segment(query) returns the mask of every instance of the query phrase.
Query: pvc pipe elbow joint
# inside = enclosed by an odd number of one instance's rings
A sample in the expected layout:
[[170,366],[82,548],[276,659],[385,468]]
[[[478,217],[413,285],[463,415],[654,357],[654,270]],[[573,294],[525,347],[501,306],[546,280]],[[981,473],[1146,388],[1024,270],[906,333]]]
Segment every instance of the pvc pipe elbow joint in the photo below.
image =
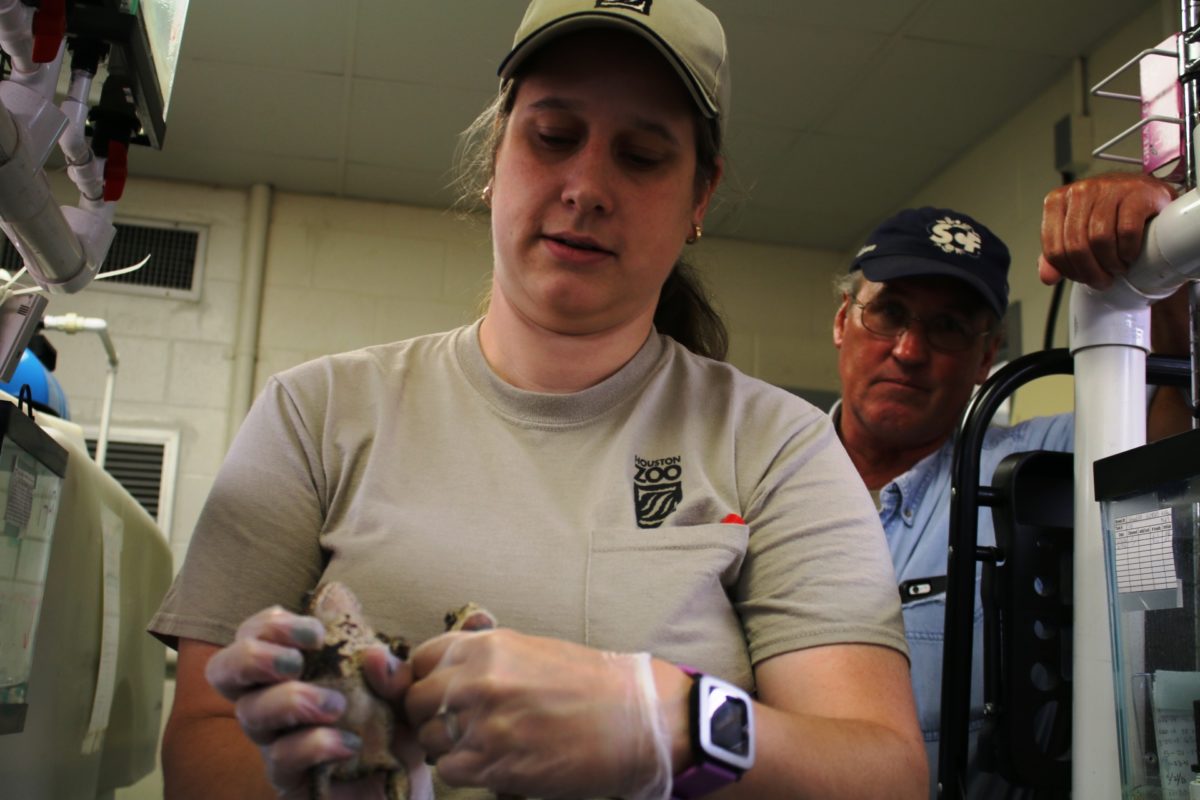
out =
[[1192,189],[1172,202],[1147,225],[1143,251],[1131,266],[1127,278],[1132,288],[1153,300],[1168,296],[1189,280],[1200,279],[1200,189]]
[[1081,284],[1075,284],[1072,289],[1070,304],[1071,317],[1070,350],[1073,355],[1085,348],[1103,346],[1122,346],[1136,348],[1146,352],[1150,350],[1150,299],[1135,289],[1124,279],[1118,278],[1110,288],[1102,292]]

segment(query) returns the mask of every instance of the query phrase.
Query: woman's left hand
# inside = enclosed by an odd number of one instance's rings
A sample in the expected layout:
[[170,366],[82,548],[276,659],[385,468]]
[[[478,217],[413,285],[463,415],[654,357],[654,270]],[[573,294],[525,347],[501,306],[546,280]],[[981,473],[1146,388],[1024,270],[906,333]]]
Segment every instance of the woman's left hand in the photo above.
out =
[[671,751],[648,655],[603,652],[571,643],[499,629],[473,633],[447,633],[424,643],[411,654],[414,682],[408,690],[404,707],[424,749],[432,757],[443,780],[452,785],[484,787],[497,792],[566,798],[606,796],[662,798],[670,787]]

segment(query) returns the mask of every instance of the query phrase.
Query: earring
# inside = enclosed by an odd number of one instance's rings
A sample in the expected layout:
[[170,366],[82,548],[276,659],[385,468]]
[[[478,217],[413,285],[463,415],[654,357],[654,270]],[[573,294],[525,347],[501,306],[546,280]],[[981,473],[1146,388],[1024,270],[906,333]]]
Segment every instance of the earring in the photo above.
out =
[[490,181],[481,192],[481,199],[485,206],[490,207],[492,194],[492,184]]
[[702,238],[703,234],[702,227],[698,224],[693,224],[692,229],[692,235],[685,240],[685,244],[694,244]]

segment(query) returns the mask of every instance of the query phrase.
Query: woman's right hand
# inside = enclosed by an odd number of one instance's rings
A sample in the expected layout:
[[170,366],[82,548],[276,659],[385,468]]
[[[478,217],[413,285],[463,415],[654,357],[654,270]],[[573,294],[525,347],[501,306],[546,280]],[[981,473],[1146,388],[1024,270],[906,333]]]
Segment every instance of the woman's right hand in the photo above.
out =
[[[205,678],[221,695],[235,703],[236,717],[244,732],[259,748],[266,766],[267,778],[279,795],[285,798],[310,798],[310,769],[319,764],[353,757],[361,744],[354,735],[330,726],[343,714],[346,702],[342,693],[300,681],[304,662],[302,651],[318,649],[324,642],[324,628],[318,619],[291,613],[276,605],[252,616],[241,623],[233,643],[215,653],[206,665]],[[367,668],[387,672],[390,655],[382,645],[378,654],[371,652]]]

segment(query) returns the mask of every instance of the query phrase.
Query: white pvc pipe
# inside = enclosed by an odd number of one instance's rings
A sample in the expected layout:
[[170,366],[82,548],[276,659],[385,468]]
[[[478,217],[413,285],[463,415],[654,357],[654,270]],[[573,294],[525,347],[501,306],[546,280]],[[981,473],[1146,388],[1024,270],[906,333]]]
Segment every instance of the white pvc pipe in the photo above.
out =
[[99,432],[96,447],[95,462],[100,468],[104,467],[108,443],[116,376],[119,360],[115,347],[109,334],[107,321],[99,318],[83,317],[73,313],[69,313],[61,316],[49,315],[43,318],[43,323],[46,328],[72,334],[84,331],[94,332],[99,336],[106,352],[107,362],[106,384],[103,397]]
[[98,467],[104,469],[109,437],[113,401],[115,390],[116,366],[110,362],[106,372],[106,384],[102,404],[100,426],[94,459]]
[[68,175],[81,192],[81,204],[85,201],[101,201],[103,196],[103,163],[95,158],[85,135],[85,125],[89,110],[89,96],[94,76],[85,70],[72,70],[66,98],[59,107],[69,122],[59,140],[59,145],[68,163]]
[[1145,444],[1145,365],[1149,342],[1149,302],[1122,282],[1103,293],[1076,284],[1071,295],[1072,336],[1071,347],[1075,365],[1075,485],[1073,681],[1072,728],[1072,796],[1082,798],[1119,798],[1121,781],[1115,696],[1123,688],[1115,686],[1112,636],[1104,537],[1094,490],[1093,463],[1098,459]]
[[1147,227],[1143,251],[1130,268],[1128,280],[1133,287],[1145,296],[1156,299],[1168,296],[1186,281],[1200,278],[1200,189],[1193,189],[1171,202]]
[[[65,121],[58,107],[47,103],[27,88],[9,80],[0,83],[0,147],[6,150],[0,163],[0,226],[10,238],[37,282],[44,288],[67,287],[86,274],[87,262],[83,245],[54,199],[42,165],[53,143],[61,134]],[[15,147],[10,135],[16,131]]]
[[[101,188],[94,199],[83,195],[77,208],[59,207],[53,198],[43,167],[50,153],[71,124],[67,114],[51,101],[65,48],[65,43],[44,75],[0,81],[0,228],[19,252],[31,276],[44,291],[72,294],[90,283],[108,251],[115,232],[111,211],[105,208]],[[79,110],[70,105],[71,115],[78,120]],[[79,144],[68,137],[69,148]],[[103,165],[95,166],[101,178]]]
[[75,150],[86,144],[83,133],[89,110],[89,98],[94,79],[94,75],[86,70],[77,69],[72,70],[65,99],[60,108],[67,117],[73,138],[72,152],[67,155],[75,155]]
[[51,62],[36,64],[36,69],[27,72],[14,69],[11,75],[11,80],[32,90],[42,97],[48,100],[53,100],[66,51],[66,38],[64,37],[59,46],[56,56]]
[[253,382],[257,356],[259,325],[272,195],[270,186],[255,183],[250,189],[243,255],[243,278],[240,296],[239,314],[235,343],[234,368],[226,430],[227,446],[232,440],[253,401]]
[[39,65],[32,61],[33,42],[32,37],[32,20],[33,10],[17,0],[0,0],[0,47],[10,56],[15,71],[26,73],[35,71]]
[[0,102],[0,166],[9,163],[17,154],[21,144],[21,138],[17,121],[6,107]]
[[65,282],[84,271],[86,263],[82,245],[53,198],[46,176],[39,168],[32,172],[17,158],[0,167],[0,220],[23,259],[43,285]]

